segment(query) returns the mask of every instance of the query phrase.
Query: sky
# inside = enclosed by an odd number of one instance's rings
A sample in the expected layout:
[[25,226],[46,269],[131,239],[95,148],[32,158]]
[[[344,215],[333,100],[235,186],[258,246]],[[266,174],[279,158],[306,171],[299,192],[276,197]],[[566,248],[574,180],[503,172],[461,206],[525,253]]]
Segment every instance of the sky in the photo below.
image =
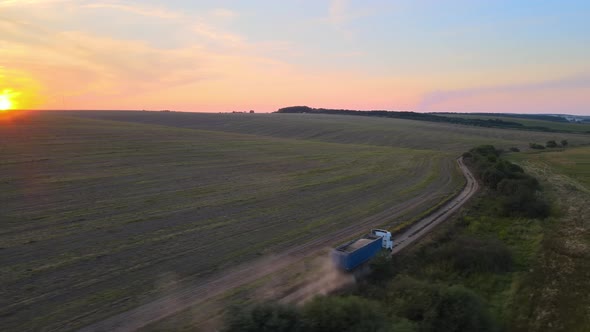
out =
[[283,107],[296,105],[348,109],[410,110],[422,112],[489,112],[590,114],[590,1],[510,0],[391,0],[387,1],[349,0],[170,0],[166,1],[0,0],[0,104],[22,109],[134,109],[209,112],[246,111],[271,112]]

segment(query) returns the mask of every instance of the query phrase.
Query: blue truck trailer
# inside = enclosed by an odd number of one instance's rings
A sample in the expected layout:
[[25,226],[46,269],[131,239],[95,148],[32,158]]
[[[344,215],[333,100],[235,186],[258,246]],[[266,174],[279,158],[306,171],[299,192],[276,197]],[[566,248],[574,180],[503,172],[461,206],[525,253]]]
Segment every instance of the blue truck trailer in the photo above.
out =
[[387,231],[378,229],[370,231],[371,233],[336,248],[332,252],[332,259],[336,266],[341,269],[347,271],[351,271],[369,260],[379,252],[383,248],[392,250],[393,246],[393,243],[391,239],[391,233]]

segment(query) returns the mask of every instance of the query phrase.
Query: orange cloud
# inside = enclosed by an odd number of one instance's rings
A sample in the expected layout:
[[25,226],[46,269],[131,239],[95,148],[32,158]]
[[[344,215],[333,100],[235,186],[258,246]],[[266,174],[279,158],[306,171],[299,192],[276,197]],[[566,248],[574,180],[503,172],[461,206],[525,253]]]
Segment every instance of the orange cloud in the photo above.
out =
[[[0,62],[7,77],[11,77],[12,85],[4,87],[23,92],[22,106],[50,109],[155,109],[161,108],[192,111],[220,111],[249,108],[270,112],[281,106],[304,103],[314,106],[351,108],[411,108],[420,91],[415,82],[393,77],[376,77],[360,70],[310,69],[277,60],[268,54],[279,52],[292,52],[290,43],[280,41],[260,43],[251,43],[243,36],[220,29],[204,20],[191,20],[179,14],[150,7],[134,7],[106,4],[83,5],[84,10],[100,9],[130,12],[155,19],[168,20],[174,16],[195,38],[176,48],[161,48],[140,40],[120,39],[86,31],[65,31],[44,23],[40,18],[21,16],[0,21],[3,37],[0,43]],[[211,15],[235,17],[236,13],[218,10]]]
[[98,9],[111,9],[129,12],[138,15],[161,18],[166,19],[178,19],[182,17],[180,13],[163,9],[156,7],[145,6],[128,5],[112,3],[94,3],[81,6],[85,8]]
[[297,103],[320,104],[324,106],[377,108],[394,107],[400,103],[405,108],[409,107],[408,97],[398,88],[405,85],[390,78],[376,79],[357,71],[309,72],[283,62],[250,53],[254,47],[242,40],[211,33],[210,38],[236,47],[233,52],[219,52],[199,46],[189,46],[172,49],[159,49],[140,41],[119,40],[76,31],[58,32],[34,30],[39,40],[20,44],[16,37],[3,42],[4,46],[0,51],[2,61],[13,73],[9,75],[15,79],[29,82],[26,91],[33,89],[45,98],[33,98],[41,108],[121,109],[166,108],[197,111],[217,111],[255,107],[269,112],[281,106]]

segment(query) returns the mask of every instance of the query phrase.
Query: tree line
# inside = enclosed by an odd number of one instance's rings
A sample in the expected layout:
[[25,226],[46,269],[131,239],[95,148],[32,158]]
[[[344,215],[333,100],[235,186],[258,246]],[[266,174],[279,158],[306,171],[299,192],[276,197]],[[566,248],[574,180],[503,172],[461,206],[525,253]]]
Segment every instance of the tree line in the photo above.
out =
[[409,111],[398,111],[376,110],[363,111],[355,110],[335,109],[313,108],[306,106],[293,106],[278,109],[275,113],[299,113],[322,114],[340,115],[363,116],[394,118],[423,121],[458,124],[482,127],[511,129],[530,130],[552,132],[557,132],[557,130],[540,126],[526,126],[521,123],[511,121],[507,121],[499,119],[472,119],[456,117],[448,117],[440,114],[424,113],[420,113]]
[[558,144],[555,140],[551,140],[547,141],[545,145],[540,144],[536,143],[529,143],[529,148],[534,149],[556,148],[560,147],[560,146],[564,148],[568,146],[568,141],[564,139],[565,140],[561,140],[561,145]]

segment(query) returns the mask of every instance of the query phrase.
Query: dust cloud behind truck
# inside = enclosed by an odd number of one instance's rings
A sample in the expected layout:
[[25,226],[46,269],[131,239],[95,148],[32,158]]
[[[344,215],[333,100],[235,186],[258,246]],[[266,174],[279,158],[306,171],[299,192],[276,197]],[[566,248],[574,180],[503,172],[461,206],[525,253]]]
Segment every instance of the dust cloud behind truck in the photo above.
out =
[[389,231],[378,229],[374,229],[368,234],[361,238],[357,239],[333,249],[332,254],[332,258],[334,263],[340,270],[351,271],[369,260],[383,249],[387,249],[392,250],[393,244],[391,233]]

